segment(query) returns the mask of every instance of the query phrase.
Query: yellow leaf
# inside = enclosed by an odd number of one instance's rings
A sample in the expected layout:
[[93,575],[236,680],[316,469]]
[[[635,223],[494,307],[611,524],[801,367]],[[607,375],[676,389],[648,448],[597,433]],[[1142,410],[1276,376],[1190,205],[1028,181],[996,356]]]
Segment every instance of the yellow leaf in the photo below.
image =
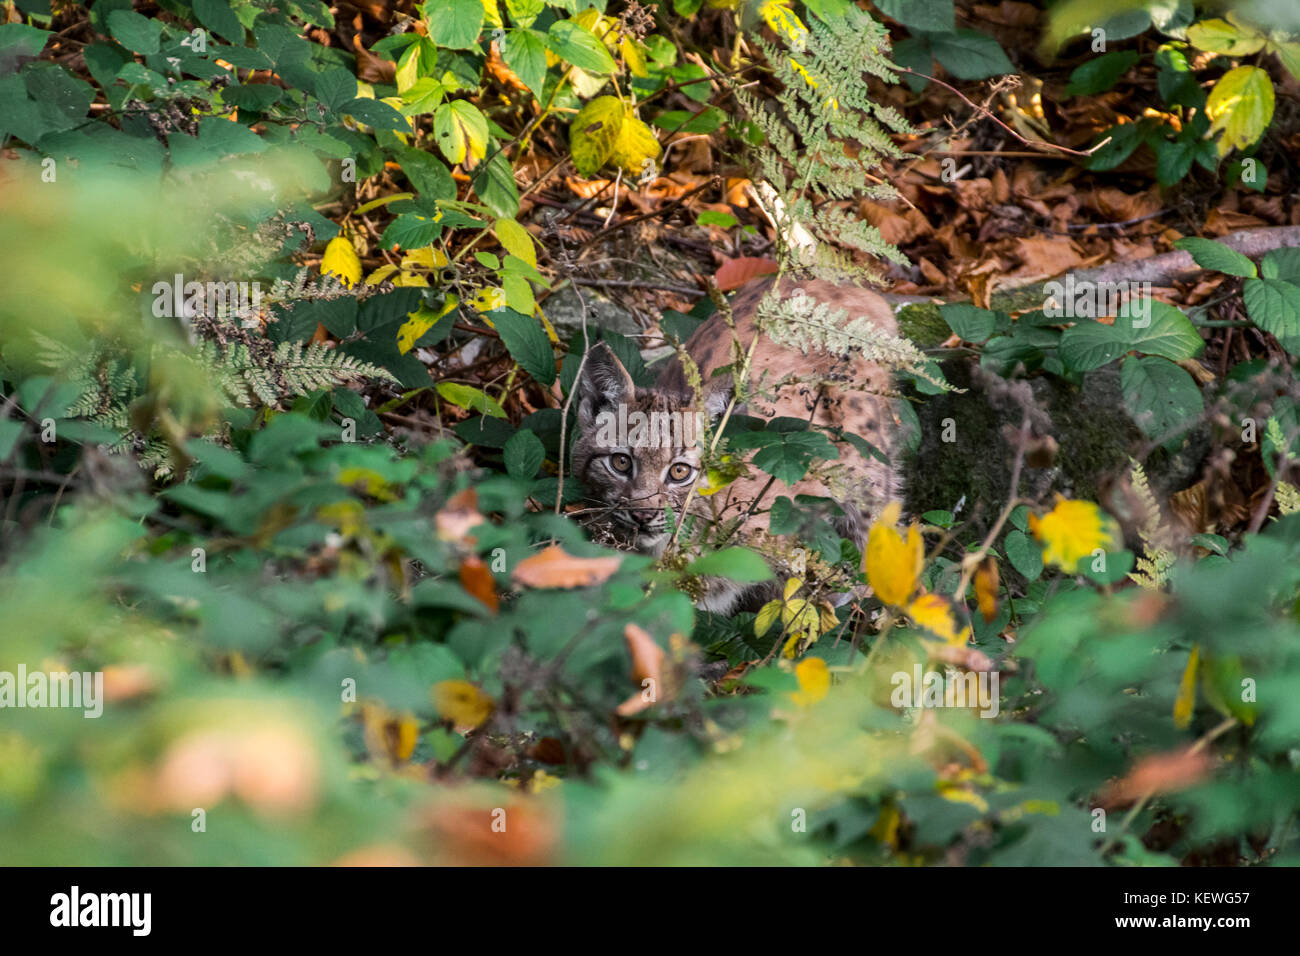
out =
[[990,554],[981,564],[974,577],[975,590],[979,610],[986,624],[992,622],[996,615],[998,603],[999,573],[996,559]]
[[796,51],[804,48],[809,30],[789,7],[790,0],[764,0],[759,9],[760,14],[774,33],[784,38]]
[[1029,525],[1035,537],[1044,547],[1043,560],[1055,564],[1073,574],[1081,560],[1099,549],[1104,550],[1112,545],[1115,539],[1110,520],[1094,503],[1086,501],[1071,501],[1058,496],[1057,503],[1051,511],[1040,517],[1033,514],[1029,515]]
[[374,286],[378,285],[391,276],[398,272],[398,267],[390,263],[386,263],[375,270],[365,278],[366,284]]
[[875,595],[888,605],[903,606],[916,588],[923,565],[923,544],[918,527],[914,523],[908,528],[906,541],[896,526],[902,507],[898,502],[891,502],[871,526],[864,556],[864,568]]
[[657,160],[661,152],[661,147],[654,133],[647,124],[634,116],[629,111],[624,118],[609,159],[630,175],[639,176]]
[[481,0],[484,11],[485,20],[488,26],[499,28],[504,26],[501,14],[496,0]]
[[799,690],[790,694],[791,699],[800,707],[809,707],[821,700],[827,695],[831,682],[830,672],[824,660],[816,657],[809,657],[800,661],[794,668]]
[[1232,70],[1219,79],[1207,100],[1206,115],[1213,121],[1210,134],[1222,130],[1223,134],[1218,143],[1218,155],[1224,155],[1233,148],[1244,149],[1259,139],[1268,126],[1274,111],[1275,95],[1272,82],[1265,70],[1252,66],[1243,66]]
[[1191,651],[1188,662],[1181,679],[1174,706],[1173,715],[1174,725],[1179,729],[1185,729],[1190,723],[1196,700],[1196,683],[1199,660],[1199,645],[1194,645]]
[[773,600],[763,605],[757,615],[754,622],[754,632],[756,637],[760,637],[767,633],[779,618],[783,607],[783,602],[779,600]]
[[609,160],[619,136],[625,115],[623,104],[616,96],[607,95],[593,99],[584,106],[575,117],[570,128],[570,146],[575,168],[581,176],[592,176]]
[[349,488],[357,487],[365,494],[377,499],[385,501],[391,501],[397,499],[384,477],[374,470],[360,467],[351,467],[340,470],[336,478],[337,483]]
[[502,289],[495,287],[484,287],[477,290],[470,304],[477,312],[487,312],[499,309],[506,305],[506,295]]
[[341,233],[328,243],[321,264],[321,276],[329,274],[337,276],[344,286],[351,287],[361,280],[362,270],[359,255],[350,240]]
[[532,237],[523,226],[513,219],[498,219],[494,226],[494,231],[503,248],[509,253],[526,262],[535,268],[537,264],[536,251]]
[[625,36],[620,39],[619,47],[628,68],[632,74],[638,77],[645,78],[649,76],[645,61],[635,39]]
[[876,821],[868,832],[876,841],[897,849],[898,843],[898,832],[901,821],[901,815],[897,807],[893,804],[883,805]]
[[462,680],[449,680],[436,683],[431,690],[433,703],[441,719],[450,720],[458,732],[478,727],[490,717],[494,710],[494,702],[482,690],[470,682]]
[[947,599],[939,595],[931,594],[922,594],[907,607],[907,614],[913,623],[939,637],[950,645],[959,646],[965,645],[971,637],[971,630],[969,626],[958,629],[954,605]]
[[423,305],[409,314],[407,319],[397,330],[397,342],[400,354],[407,354],[418,340],[436,324],[438,320],[457,307],[458,299],[454,294],[448,294],[441,310],[435,311]]
[[448,256],[440,249],[435,249],[432,245],[408,251],[401,261],[402,269],[424,268],[430,270],[441,268],[447,265],[449,261]]

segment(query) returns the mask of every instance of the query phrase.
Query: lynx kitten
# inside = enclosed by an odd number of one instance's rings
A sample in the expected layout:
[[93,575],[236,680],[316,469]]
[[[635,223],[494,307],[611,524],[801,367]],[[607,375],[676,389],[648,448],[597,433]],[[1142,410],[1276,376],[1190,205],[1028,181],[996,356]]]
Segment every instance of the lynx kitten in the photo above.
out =
[[[743,351],[760,334],[753,356],[748,403],[734,412],[768,419],[790,417],[827,427],[861,436],[889,457],[890,465],[862,454],[848,441],[835,441],[840,457],[817,467],[791,486],[755,468],[713,495],[691,495],[690,512],[738,545],[766,535],[770,505],[779,496],[811,495],[831,498],[843,511],[836,529],[862,547],[870,517],[902,493],[897,463],[898,445],[889,371],[855,353],[846,357],[779,344],[758,331],[757,309],[772,280],[743,288],[733,302],[734,333],[720,313],[709,318],[684,346],[702,375],[702,401],[698,403],[679,359],[669,358],[653,387],[639,389],[609,347],[602,342],[588,352],[577,394],[579,436],[573,451],[573,472],[583,483],[599,517],[595,523],[622,546],[659,556],[670,541],[666,507],[679,517],[693,483],[702,482],[703,416],[716,424],[735,391],[731,371],[714,376],[714,370],[734,364],[737,339]],[[871,291],[819,281],[783,281],[781,295],[803,294],[848,314],[847,321],[864,317],[879,329],[894,334],[897,326],[889,304]],[[767,598],[767,590],[711,578],[697,600],[703,609],[725,614]]]

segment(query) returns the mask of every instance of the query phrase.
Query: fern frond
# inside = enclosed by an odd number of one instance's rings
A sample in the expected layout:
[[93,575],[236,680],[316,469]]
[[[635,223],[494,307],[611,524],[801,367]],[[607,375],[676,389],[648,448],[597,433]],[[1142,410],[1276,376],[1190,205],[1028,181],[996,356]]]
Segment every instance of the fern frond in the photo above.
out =
[[1160,508],[1150,488],[1148,479],[1140,463],[1131,457],[1130,482],[1139,507],[1142,513],[1142,523],[1139,528],[1139,536],[1145,552],[1134,561],[1136,569],[1127,576],[1141,586],[1149,590],[1158,590],[1163,586],[1176,559],[1173,549],[1174,545],[1168,527],[1163,520]]

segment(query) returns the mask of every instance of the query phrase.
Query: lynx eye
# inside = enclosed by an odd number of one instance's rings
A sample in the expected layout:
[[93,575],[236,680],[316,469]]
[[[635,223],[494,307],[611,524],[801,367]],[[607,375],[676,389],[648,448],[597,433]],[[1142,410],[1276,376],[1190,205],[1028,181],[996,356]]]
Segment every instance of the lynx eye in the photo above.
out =
[[675,463],[669,469],[668,476],[671,481],[680,483],[687,481],[692,477],[694,470],[691,466],[684,463]]
[[632,460],[629,455],[622,453],[616,453],[609,456],[609,466],[616,472],[620,474],[627,474],[631,472],[632,468]]

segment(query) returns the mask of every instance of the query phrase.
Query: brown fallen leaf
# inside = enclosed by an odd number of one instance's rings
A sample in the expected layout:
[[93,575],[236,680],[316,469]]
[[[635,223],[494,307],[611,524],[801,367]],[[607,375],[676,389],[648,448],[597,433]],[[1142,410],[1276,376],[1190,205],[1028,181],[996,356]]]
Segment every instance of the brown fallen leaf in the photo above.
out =
[[493,576],[485,563],[476,555],[468,555],[462,560],[459,570],[459,578],[463,589],[484,604],[495,614],[499,608],[499,598]]
[[777,272],[779,267],[775,260],[757,257],[741,257],[728,260],[715,273],[715,281],[720,291],[727,292],[734,290],[749,282]]
[[1150,795],[1174,792],[1193,786],[1209,774],[1211,767],[1211,756],[1204,751],[1194,751],[1190,749],[1151,755],[1140,759],[1125,776],[1108,784],[1099,796],[1099,802],[1108,808],[1126,805]]
[[625,626],[624,636],[632,659],[632,673],[634,681],[641,685],[641,689],[617,708],[616,712],[621,716],[628,716],[646,709],[667,695],[663,680],[665,652],[654,640],[650,634],[635,624],[630,623]]
[[450,497],[445,506],[435,515],[435,526],[439,539],[467,544],[472,544],[475,540],[467,535],[469,531],[486,520],[477,508],[477,494],[474,488],[468,488]]
[[523,560],[516,566],[511,579],[517,584],[528,587],[568,589],[591,586],[604,582],[616,572],[621,562],[619,557],[582,558],[570,555],[557,545],[552,545],[541,552]]

